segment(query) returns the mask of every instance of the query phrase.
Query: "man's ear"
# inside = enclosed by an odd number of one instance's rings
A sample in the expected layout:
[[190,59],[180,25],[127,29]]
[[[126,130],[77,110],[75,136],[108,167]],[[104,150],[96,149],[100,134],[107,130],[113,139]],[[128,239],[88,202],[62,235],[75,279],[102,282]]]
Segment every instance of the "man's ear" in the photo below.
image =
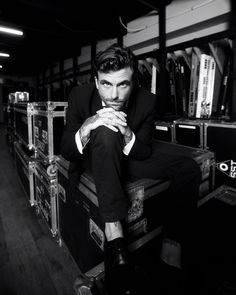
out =
[[94,77],[95,82],[96,86],[97,90],[98,88],[98,82],[97,77]]

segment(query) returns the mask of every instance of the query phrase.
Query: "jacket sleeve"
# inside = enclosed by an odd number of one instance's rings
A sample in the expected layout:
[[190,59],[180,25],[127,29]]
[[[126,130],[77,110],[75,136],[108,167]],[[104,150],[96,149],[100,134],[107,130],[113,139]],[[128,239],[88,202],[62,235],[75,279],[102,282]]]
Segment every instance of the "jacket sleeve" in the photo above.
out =
[[81,126],[83,122],[79,111],[78,104],[80,93],[79,95],[78,87],[74,87],[71,92],[68,103],[68,107],[66,117],[66,125],[63,131],[62,139],[60,148],[61,154],[66,160],[71,161],[75,161],[79,160],[82,156],[79,152],[75,141],[75,135]]
[[145,101],[146,101],[145,105],[140,109],[142,114],[137,114],[137,116],[141,116],[142,119],[140,120],[139,125],[132,131],[135,133],[136,139],[134,144],[128,156],[129,157],[136,160],[143,160],[151,156],[152,151],[151,144],[153,137],[154,127],[154,123],[156,112],[156,97],[153,95],[148,96],[150,97],[146,97]]

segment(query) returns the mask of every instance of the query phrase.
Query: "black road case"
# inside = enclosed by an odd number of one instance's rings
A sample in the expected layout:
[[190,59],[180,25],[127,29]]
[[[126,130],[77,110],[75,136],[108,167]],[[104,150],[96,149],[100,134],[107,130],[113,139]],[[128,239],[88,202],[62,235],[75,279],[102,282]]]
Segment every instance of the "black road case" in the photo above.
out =
[[164,150],[174,154],[181,155],[192,158],[199,164],[202,174],[202,181],[200,187],[199,193],[199,197],[202,197],[210,192],[214,189],[215,185],[215,157],[214,152],[208,150],[204,150],[199,148],[196,148],[179,144],[166,142],[162,141],[158,141],[158,143],[157,148],[161,150],[160,151]]
[[31,206],[34,206],[36,203],[34,188],[34,175],[35,161],[35,157],[33,153],[29,150],[25,148],[19,142],[15,141],[14,144],[14,153],[15,163],[17,171],[18,176],[25,192],[27,196]]
[[34,175],[35,183],[35,195],[37,210],[42,216],[50,230],[53,236],[57,236],[58,232],[58,213],[57,190],[57,181],[56,166],[52,164],[50,165],[45,165],[37,161],[35,165]]
[[[90,276],[97,276],[103,272],[103,249],[105,238],[102,225],[98,211],[98,204],[95,185],[91,176],[85,173],[81,177],[77,187],[77,195],[75,200],[71,200],[68,182],[68,162],[61,158],[57,160],[58,182],[59,221],[60,234],[61,239],[67,246],[82,272]],[[141,179],[141,180],[126,184],[125,190],[130,201],[129,211],[126,222],[127,224],[129,248],[132,251],[136,250],[160,234],[162,227],[162,214],[164,196],[169,186],[169,181],[165,180],[159,180]],[[155,207],[155,214],[152,212]]]
[[8,123],[8,104],[7,103],[3,103],[3,120],[5,127]]
[[14,107],[15,117],[15,132],[17,135],[20,141],[30,149],[34,148],[33,147],[33,121],[34,107],[34,103],[22,102],[18,102],[20,103],[15,103]]
[[198,202],[198,207],[200,207],[210,200],[214,198],[215,199],[231,206],[234,206],[235,208],[236,202],[236,189],[228,185],[222,184],[224,185],[222,185],[218,187],[210,193],[200,200]]
[[9,151],[12,156],[14,156],[14,142],[17,141],[18,141],[18,137],[16,135],[14,131],[15,130],[11,128],[13,127],[7,126],[6,129],[6,141]]
[[207,287],[198,294],[235,294],[235,275],[236,255],[235,250],[236,246],[235,231],[235,219],[236,197],[236,189],[227,185],[221,185],[209,194],[199,201],[199,207],[197,213],[197,224],[194,249],[195,273],[198,277],[198,282],[203,284]]
[[8,121],[7,123],[8,127],[9,127],[14,130],[15,128],[15,116],[14,107],[14,103],[8,103],[7,107],[8,117]]
[[179,119],[174,121],[174,142],[180,144],[193,147],[199,148],[203,148],[203,144],[204,137],[203,133],[204,127],[203,129],[204,122],[200,120]]
[[60,142],[66,118],[66,111],[68,104],[67,102],[51,102],[40,102],[34,103],[34,118],[33,122],[34,130],[34,145],[36,150],[40,157],[45,159],[49,163],[55,160],[55,155],[59,155]]
[[155,121],[155,131],[154,135],[157,140],[160,140],[170,142],[174,142],[174,127],[173,122],[159,121]]
[[230,185],[228,186],[236,187],[236,139],[235,141],[236,135],[236,123],[222,122],[214,122],[212,121],[204,124],[205,132],[205,148],[214,152],[216,161],[216,185],[217,187],[223,184]]
[[[61,157],[57,158],[58,186],[59,218],[59,234],[62,240],[67,246],[82,272],[89,276],[100,276],[103,272],[103,247],[105,238],[102,223],[99,216],[98,207],[98,202],[96,194],[96,188],[91,176],[84,173],[81,177],[77,187],[76,200],[71,199],[68,176],[68,162]],[[127,217],[127,224],[129,248],[133,251],[138,249],[159,235],[162,230],[162,215],[164,199],[170,182],[165,180],[158,180],[143,179],[125,185],[125,190],[130,201],[130,206],[129,213]],[[202,174],[202,183],[205,190],[199,193],[202,198],[211,191],[214,185],[214,155],[212,152],[161,141],[159,143],[159,149],[167,149],[175,153],[180,154],[194,158],[201,168]]]

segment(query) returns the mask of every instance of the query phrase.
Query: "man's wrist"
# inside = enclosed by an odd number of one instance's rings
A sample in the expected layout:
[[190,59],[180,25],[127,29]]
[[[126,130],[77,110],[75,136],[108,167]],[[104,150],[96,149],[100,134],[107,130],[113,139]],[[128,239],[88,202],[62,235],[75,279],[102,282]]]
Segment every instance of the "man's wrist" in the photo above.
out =
[[90,133],[87,128],[82,125],[80,129],[79,130],[80,137],[83,147],[85,147],[88,142],[90,138]]
[[133,133],[130,128],[127,128],[127,131],[124,136],[124,142],[126,146],[132,139],[133,135]]

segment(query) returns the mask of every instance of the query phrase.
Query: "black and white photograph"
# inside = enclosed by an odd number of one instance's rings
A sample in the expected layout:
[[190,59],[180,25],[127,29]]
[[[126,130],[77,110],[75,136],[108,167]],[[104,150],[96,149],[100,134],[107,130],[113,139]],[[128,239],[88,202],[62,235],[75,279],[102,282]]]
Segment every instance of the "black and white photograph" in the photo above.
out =
[[115,2],[106,0],[95,1],[63,0],[1,0],[0,5],[0,295],[236,295],[236,3],[232,0],[121,0]]

